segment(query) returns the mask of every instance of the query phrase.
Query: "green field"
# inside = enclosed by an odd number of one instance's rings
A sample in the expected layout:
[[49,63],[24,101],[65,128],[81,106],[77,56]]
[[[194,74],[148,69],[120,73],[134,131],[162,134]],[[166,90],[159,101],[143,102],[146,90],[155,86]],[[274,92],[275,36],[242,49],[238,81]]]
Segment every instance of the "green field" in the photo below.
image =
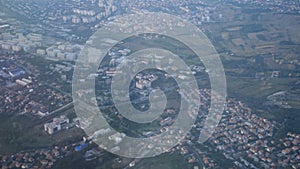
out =
[[[62,131],[53,135],[49,135],[43,130],[43,126],[44,122],[38,118],[34,118],[29,115],[18,115],[12,116],[0,115],[0,154],[11,154],[19,152],[19,151],[34,150],[42,148],[49,148],[53,146],[60,145],[70,144],[76,141],[80,141],[84,135],[83,131],[75,127],[69,130]],[[51,117],[47,118],[51,121],[52,117]]]

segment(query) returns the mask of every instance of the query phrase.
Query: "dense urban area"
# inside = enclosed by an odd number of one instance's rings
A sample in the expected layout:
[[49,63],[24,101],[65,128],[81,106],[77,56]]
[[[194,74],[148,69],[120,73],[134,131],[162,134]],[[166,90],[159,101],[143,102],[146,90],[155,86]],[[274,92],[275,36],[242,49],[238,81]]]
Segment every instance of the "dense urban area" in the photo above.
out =
[[[139,169],[143,168],[189,168],[193,169],[208,168],[291,168],[296,169],[300,168],[300,58],[300,34],[300,0],[276,0],[272,1],[246,0],[220,0],[216,1],[196,0],[133,0],[129,1],[119,0],[68,0],[60,1],[52,0],[46,1],[22,0],[0,0],[0,169],[17,168],[30,168],[34,169],[55,168],[122,168],[126,169],[133,168]],[[223,63],[227,80],[228,96],[221,119],[212,136],[205,143],[200,143],[199,136],[210,108],[211,90],[207,76],[208,70],[201,64],[190,60],[188,66],[199,84],[199,88],[180,93],[182,98],[188,99],[192,95],[198,95],[201,99],[198,112],[188,112],[188,116],[197,119],[192,129],[180,143],[160,156],[143,159],[135,159],[117,156],[101,148],[93,142],[94,137],[100,135],[115,143],[116,152],[124,134],[112,134],[109,128],[97,131],[90,137],[83,131],[92,123],[90,119],[75,116],[74,104],[81,102],[72,98],[72,79],[76,61],[91,35],[104,25],[120,16],[148,11],[168,13],[189,21],[203,31],[215,47]],[[106,64],[100,65],[98,71],[86,78],[96,77],[96,104],[107,112],[106,118],[112,126],[121,130],[133,130],[138,137],[149,137],[165,132],[176,119],[177,107],[170,107],[146,130],[128,126],[124,128],[123,117],[110,105],[114,102],[110,97],[110,85],[114,76],[119,73],[116,66],[136,50],[138,45],[154,41],[158,46],[169,45],[156,43],[163,37],[149,36],[144,39],[130,39],[114,47],[107,55],[108,60]],[[134,77],[131,94],[137,98],[136,103],[144,103],[143,97],[148,95],[155,86],[163,86],[170,82],[160,80],[168,77],[165,73],[148,71],[139,73]],[[84,94],[92,91],[77,91],[76,95],[80,98]],[[179,79],[186,80],[185,73],[177,75]],[[115,43],[113,39],[105,39],[107,44]],[[170,59],[170,69],[177,69]],[[91,97],[82,99],[91,102]],[[184,55],[189,53],[180,50]]]

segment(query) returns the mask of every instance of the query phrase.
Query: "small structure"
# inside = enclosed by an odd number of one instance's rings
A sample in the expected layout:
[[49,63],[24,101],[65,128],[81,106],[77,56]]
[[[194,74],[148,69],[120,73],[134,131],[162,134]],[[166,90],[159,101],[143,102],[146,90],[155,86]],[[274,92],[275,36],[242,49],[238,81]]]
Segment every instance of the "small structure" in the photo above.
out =
[[136,82],[136,88],[141,89],[141,90],[144,89],[151,87],[151,81],[150,81],[146,79],[138,79]]
[[108,139],[115,142],[115,144],[120,144],[118,143],[122,142],[123,139],[126,135],[123,133],[116,133],[108,137]]
[[26,73],[24,70],[20,68],[17,68],[13,70],[8,72],[11,77],[16,77],[22,75]]
[[74,150],[78,152],[86,148],[87,146],[88,148],[88,143],[82,143],[84,144],[80,144],[80,145],[75,147]]

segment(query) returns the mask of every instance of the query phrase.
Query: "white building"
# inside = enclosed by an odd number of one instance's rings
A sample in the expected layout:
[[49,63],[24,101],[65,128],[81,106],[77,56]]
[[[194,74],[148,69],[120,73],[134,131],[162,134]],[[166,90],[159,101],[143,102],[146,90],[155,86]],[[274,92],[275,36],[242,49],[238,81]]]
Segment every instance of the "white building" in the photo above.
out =
[[36,53],[39,55],[45,55],[46,53],[46,51],[42,49],[37,49]]
[[50,123],[45,123],[44,125],[44,129],[47,133],[52,134],[53,134],[63,129],[65,125],[69,123],[69,119],[65,116],[61,116],[57,118],[54,118],[52,122]]

